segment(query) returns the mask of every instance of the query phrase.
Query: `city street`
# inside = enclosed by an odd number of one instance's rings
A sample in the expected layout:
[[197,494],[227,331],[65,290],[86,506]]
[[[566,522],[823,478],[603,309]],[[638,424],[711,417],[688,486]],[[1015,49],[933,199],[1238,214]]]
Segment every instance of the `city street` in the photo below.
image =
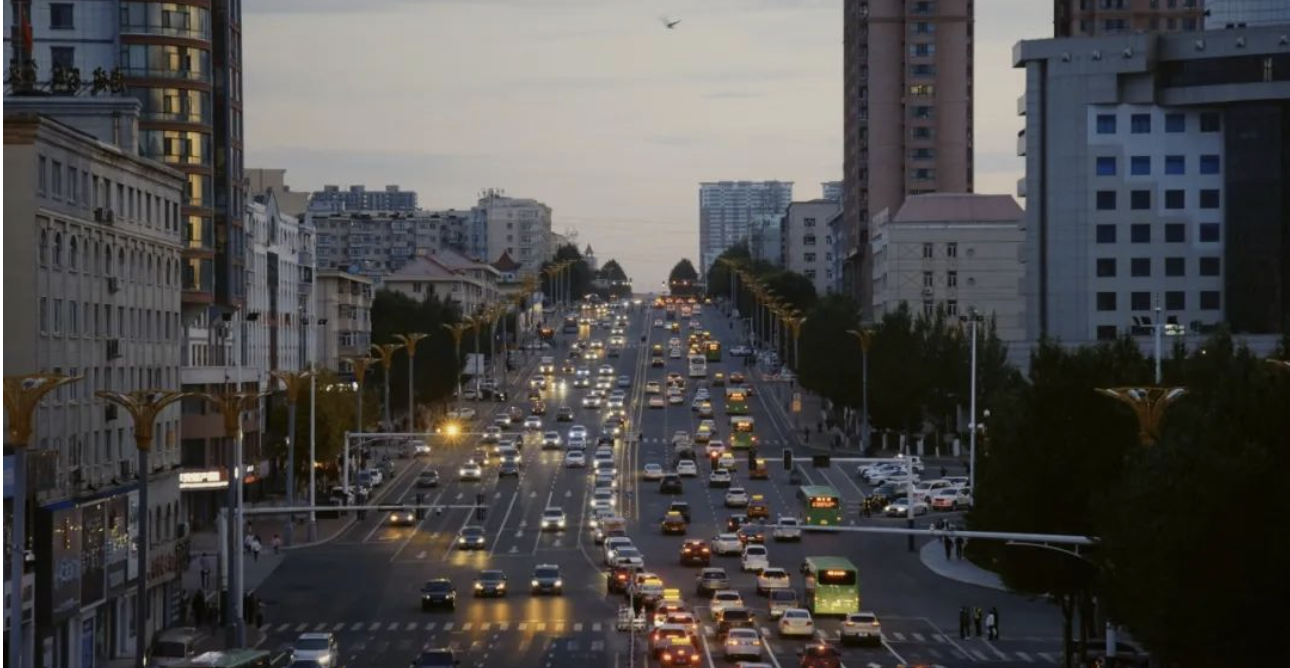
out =
[[[521,476],[498,480],[496,460],[485,467],[482,482],[458,482],[457,470],[477,448],[477,435],[443,442],[385,486],[394,486],[386,502],[411,503],[420,492],[427,503],[448,506],[473,505],[480,493],[488,510],[481,522],[469,507],[431,511],[413,527],[389,527],[383,514],[371,513],[327,544],[295,551],[257,593],[266,604],[266,649],[289,645],[301,631],[331,631],[337,635],[345,667],[406,665],[421,648],[449,646],[459,651],[463,665],[620,666],[653,664],[638,637],[633,661],[631,634],[614,630],[620,595],[607,593],[603,553],[584,524],[590,516],[591,468],[565,468],[562,451],[523,447]],[[844,666],[943,665],[1055,665],[1060,662],[1059,615],[1054,607],[1000,591],[963,584],[936,576],[908,550],[905,536],[810,532],[798,543],[767,542],[771,565],[786,568],[800,592],[797,566],[806,556],[845,555],[859,568],[861,608],[878,614],[885,641],[873,647],[842,647]],[[679,429],[693,433],[699,421],[689,404],[696,384],[688,378],[685,403],[661,408],[646,408],[645,380],[663,381],[666,372],[686,372],[684,359],[669,359],[665,368],[650,368],[648,346],[675,335],[651,324],[663,314],[646,306],[632,314],[624,354],[616,360],[574,361],[575,366],[615,365],[615,375],[630,375],[627,433],[643,437],[620,439],[614,450],[620,476],[617,504],[650,571],[660,574],[667,586],[679,588],[702,624],[706,665],[725,664],[705,599],[693,595],[696,567],[679,565],[680,536],[663,536],[658,525],[671,500],[687,500],[693,515],[686,536],[709,539],[724,531],[727,516],[743,510],[724,508],[724,490],[707,487],[708,462],[701,455],[698,478],[684,478],[683,494],[661,494],[657,482],[641,480],[643,465],[654,462],[669,469],[670,436]],[[761,449],[770,466],[770,480],[748,480],[746,460],[740,456],[734,484],[766,499],[771,517],[802,514],[802,505],[781,464],[781,448],[797,443],[787,406],[788,388],[762,383],[757,373],[729,354],[709,366],[709,372],[743,370],[757,387],[749,403]],[[712,566],[725,566],[734,587],[756,613],[766,652],[763,659],[778,667],[797,666],[797,652],[808,640],[778,638],[752,574],[740,572],[738,557],[713,557]],[[857,481],[851,464],[816,469],[804,449],[806,483],[831,485],[843,496],[847,524],[903,525],[904,519],[859,519],[858,504],[868,489]],[[543,427],[566,435],[570,425],[583,424],[594,438],[601,426],[601,410],[580,408],[583,391],[568,383],[543,393],[550,408]],[[958,637],[958,609],[962,605],[998,608],[1002,638],[994,641]],[[450,579],[459,593],[456,611],[421,611],[420,586],[437,576]],[[530,596],[528,582],[537,564],[558,564],[564,583],[563,596]],[[510,591],[501,599],[473,599],[473,580],[482,568],[505,571]],[[700,319],[727,350],[737,343],[725,316],[710,306]],[[458,550],[454,541],[464,526],[482,524],[488,541],[482,550]],[[540,531],[540,515],[549,505],[563,508],[569,523],[564,531]],[[536,372],[537,356],[549,353],[561,365],[573,335],[557,335],[557,348],[529,358],[526,379]],[[417,473],[428,466],[443,476],[439,487],[419,490],[413,485]],[[817,618],[817,637],[837,640],[838,619]],[[512,404],[479,403],[478,428],[491,424],[492,414]],[[554,409],[565,404],[575,409],[574,422],[556,422]],[[713,400],[719,430],[727,427],[718,387]],[[608,331],[581,326],[580,338],[607,339]],[[942,517],[918,518],[920,527]]]

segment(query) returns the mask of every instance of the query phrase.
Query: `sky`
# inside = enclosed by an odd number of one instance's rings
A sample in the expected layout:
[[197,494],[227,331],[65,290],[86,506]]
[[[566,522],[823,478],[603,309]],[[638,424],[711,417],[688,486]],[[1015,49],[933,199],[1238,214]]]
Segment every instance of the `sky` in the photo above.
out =
[[[554,231],[575,230],[579,246],[592,245],[600,262],[616,258],[642,291],[658,289],[677,259],[698,257],[698,183],[709,180],[792,180],[795,199],[816,199],[822,181],[842,179],[842,0],[250,0],[244,4],[243,43],[246,167],[286,168],[288,186],[307,192],[328,184],[394,185],[417,191],[422,209],[470,209],[484,188],[502,188],[509,196],[537,198],[552,207]],[[1018,40],[1044,38],[1052,32],[1049,0],[976,0],[976,191],[1014,194],[1024,166],[1015,153],[1017,97],[1024,91],[1022,71],[1011,68],[1011,48]],[[663,26],[662,17],[682,20],[672,31]]]

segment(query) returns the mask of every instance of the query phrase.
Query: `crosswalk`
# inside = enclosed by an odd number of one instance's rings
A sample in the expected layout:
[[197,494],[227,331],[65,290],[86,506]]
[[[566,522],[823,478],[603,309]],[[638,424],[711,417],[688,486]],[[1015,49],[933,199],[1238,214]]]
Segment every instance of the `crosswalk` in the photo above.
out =
[[513,631],[535,633],[602,633],[611,627],[600,622],[588,623],[560,620],[478,621],[433,621],[345,621],[289,622],[266,625],[262,630],[267,634],[279,635],[312,632],[352,633],[360,632],[373,633],[424,633],[429,632],[468,633],[508,632]]
[[[937,664],[928,662],[944,660],[949,661],[987,662],[1006,661],[1040,665],[1057,665],[1060,661],[1060,652],[1008,651],[985,641],[957,640],[943,634],[915,632],[888,632],[883,634],[883,640],[903,655],[905,654],[921,663],[929,663],[930,668],[937,668]],[[841,633],[837,630],[817,629],[814,638],[841,645]],[[778,635],[773,628],[763,626],[758,629],[764,638],[774,638]],[[716,629],[712,624],[705,624],[702,628],[703,633],[710,638],[716,638]]]
[[[796,445],[796,441],[791,441],[787,439],[765,439],[758,441],[759,446],[763,447],[782,446]],[[650,437],[648,436],[641,439],[641,443],[646,444],[664,444],[671,445],[671,437]]]

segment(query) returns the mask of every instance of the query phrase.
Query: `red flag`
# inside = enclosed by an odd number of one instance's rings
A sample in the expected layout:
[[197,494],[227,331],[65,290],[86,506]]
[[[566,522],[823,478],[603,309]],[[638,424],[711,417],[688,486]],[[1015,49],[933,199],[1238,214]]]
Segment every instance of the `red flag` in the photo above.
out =
[[19,4],[19,17],[21,29],[21,36],[23,51],[30,57],[34,55],[33,35],[32,26],[26,10],[27,4]]

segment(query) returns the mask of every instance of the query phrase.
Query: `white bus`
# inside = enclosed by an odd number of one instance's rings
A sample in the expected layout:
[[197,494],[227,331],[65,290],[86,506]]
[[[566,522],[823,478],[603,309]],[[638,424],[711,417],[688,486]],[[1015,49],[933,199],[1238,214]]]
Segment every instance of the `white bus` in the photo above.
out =
[[706,378],[707,374],[707,360],[705,356],[701,354],[692,354],[688,356],[688,376],[692,378]]

